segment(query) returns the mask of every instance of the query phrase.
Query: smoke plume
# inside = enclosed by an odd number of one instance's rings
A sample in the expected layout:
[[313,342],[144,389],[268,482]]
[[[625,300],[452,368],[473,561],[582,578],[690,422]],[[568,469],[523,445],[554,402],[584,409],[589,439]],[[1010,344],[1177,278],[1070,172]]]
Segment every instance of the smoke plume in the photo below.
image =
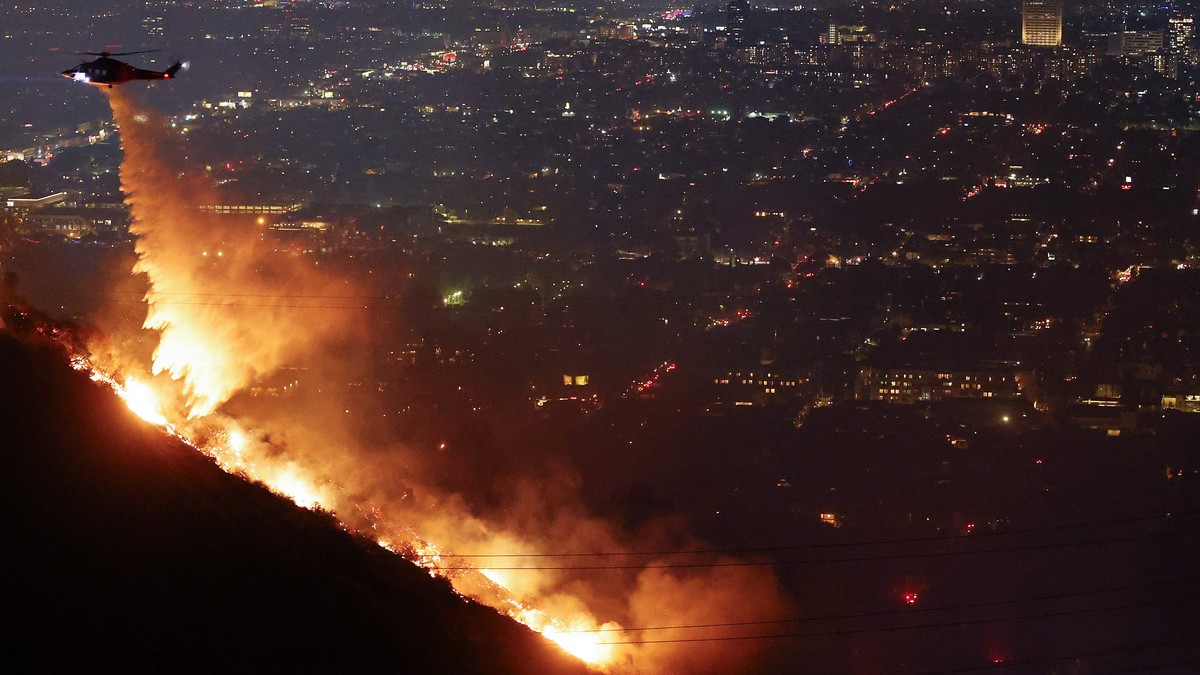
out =
[[354,326],[360,325],[349,312],[333,316],[308,310],[331,295],[348,296],[346,283],[326,276],[299,259],[275,253],[263,222],[231,218],[200,211],[199,207],[223,203],[207,179],[188,173],[161,119],[144,111],[124,89],[110,89],[109,100],[120,131],[124,156],[121,173],[122,188],[132,212],[131,233],[136,236],[137,262],[133,271],[146,274],[151,286],[146,298],[149,309],[144,328],[159,332],[159,343],[153,354],[153,373],[165,372],[182,383],[189,417],[199,417],[212,412],[235,392],[258,381],[286,363],[345,339]]
[[[712,556],[657,559],[635,555],[589,559],[534,557],[556,552],[602,552],[609,556],[640,550],[704,548],[672,521],[655,522],[633,534],[584,510],[571,488],[578,476],[539,470],[506,491],[507,502],[481,510],[467,496],[447,491],[423,473],[420,455],[404,447],[375,447],[345,414],[373,406],[369,396],[348,394],[332,403],[328,396],[290,395],[283,404],[237,405],[242,397],[286,366],[307,363],[310,380],[358,367],[352,356],[366,350],[365,322],[345,299],[367,297],[367,291],[318,267],[313,260],[278,252],[264,223],[216,215],[199,207],[222,203],[219,194],[203,176],[190,173],[171,129],[119,88],[108,94],[125,150],[120,179],[132,212],[137,258],[134,271],[148,277],[146,330],[158,335],[151,366],[158,400],[148,417],[168,419],[174,430],[228,469],[260,482],[301,504],[333,511],[342,523],[450,579],[456,590],[531,626],[602,670],[615,673],[703,673],[750,669],[757,641],[640,644],[649,641],[713,636],[679,629],[656,633],[621,629],[778,619],[791,611],[769,567],[659,568],[663,562],[718,563]],[[117,354],[110,367],[136,373],[137,356]],[[516,567],[562,568],[615,563],[617,570],[502,569]],[[113,338],[106,343],[115,351],[137,340]],[[515,557],[455,557],[457,553]]]

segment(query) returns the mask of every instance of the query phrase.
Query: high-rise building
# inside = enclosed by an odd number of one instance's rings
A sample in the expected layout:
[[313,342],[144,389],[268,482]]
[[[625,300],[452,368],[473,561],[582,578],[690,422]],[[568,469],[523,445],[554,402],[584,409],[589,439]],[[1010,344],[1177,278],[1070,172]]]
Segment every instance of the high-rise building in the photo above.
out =
[[1110,35],[1108,55],[1137,56],[1158,52],[1163,46],[1163,36],[1161,31],[1121,31]]
[[823,44],[838,45],[857,43],[876,42],[877,36],[873,33],[868,31],[867,27],[863,25],[840,25],[831,20],[826,32],[818,38]]
[[750,0],[730,0],[727,11],[728,37],[728,45],[732,48],[740,48],[748,46],[750,40],[748,26],[751,7]]
[[1044,47],[1057,47],[1062,45],[1062,33],[1063,5],[1062,0],[1023,0],[1022,11],[1022,41],[1025,45]]
[[1169,53],[1174,56],[1189,61],[1194,60],[1193,38],[1194,34],[1194,21],[1192,17],[1174,17],[1169,20],[1166,46]]

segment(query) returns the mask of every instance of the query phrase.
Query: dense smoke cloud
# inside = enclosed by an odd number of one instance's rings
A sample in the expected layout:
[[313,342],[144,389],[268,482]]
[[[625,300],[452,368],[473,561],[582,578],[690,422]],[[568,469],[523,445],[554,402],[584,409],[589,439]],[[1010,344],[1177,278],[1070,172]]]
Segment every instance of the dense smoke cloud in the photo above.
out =
[[346,313],[329,317],[328,312],[314,313],[305,307],[318,306],[329,296],[348,296],[345,282],[327,277],[298,259],[276,254],[261,223],[203,213],[196,207],[222,203],[208,181],[188,173],[161,119],[147,112],[123,89],[110,89],[109,97],[114,117],[120,129],[124,159],[121,172],[122,187],[132,211],[131,233],[136,236],[137,271],[149,276],[147,328],[161,333],[153,359],[155,374],[164,371],[183,383],[189,417],[208,415],[235,392],[254,383],[300,355],[326,347],[333,339],[344,339],[349,328],[361,324]]
[[[583,560],[582,565],[617,563],[627,570],[486,569],[523,566],[562,567],[580,560],[570,558],[458,558],[445,553],[542,554],[567,551],[608,553],[700,547],[675,520],[654,521],[633,534],[584,510],[574,488],[579,478],[568,470],[539,467],[523,479],[505,478],[506,502],[483,510],[465,496],[442,489],[423,470],[420,454],[403,447],[376,447],[344,414],[380,404],[362,392],[331,401],[329,393],[294,392],[283,403],[239,397],[285,366],[306,363],[306,380],[347,381],[349,370],[363,368],[366,335],[347,298],[368,297],[365,291],[320,270],[312,260],[277,252],[263,224],[205,213],[199,205],[220,203],[214,189],[203,177],[188,173],[171,130],[121,89],[108,92],[124,148],[121,181],[132,210],[137,259],[134,271],[148,276],[146,328],[159,334],[152,360],[156,386],[163,413],[188,440],[215,457],[223,467],[259,481],[302,504],[332,510],[345,525],[449,577],[457,590],[539,630],[612,673],[723,673],[749,667],[758,643],[613,644],[653,638],[706,637],[683,631],[625,632],[619,628],[779,619],[792,611],[769,567],[716,567],[709,569],[643,569],[641,565],[670,562],[638,555]],[[127,373],[140,359],[132,353],[115,361]],[[114,351],[135,341],[116,337],[105,344]],[[689,562],[716,562],[711,556],[685,558]],[[180,400],[177,412],[167,401]]]

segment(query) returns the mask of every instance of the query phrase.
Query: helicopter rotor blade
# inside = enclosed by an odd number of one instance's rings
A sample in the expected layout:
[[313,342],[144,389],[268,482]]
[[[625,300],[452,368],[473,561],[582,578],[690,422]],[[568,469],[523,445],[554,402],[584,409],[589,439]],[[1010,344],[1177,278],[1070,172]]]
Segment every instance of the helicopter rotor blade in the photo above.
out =
[[132,55],[136,54],[149,53],[161,51],[160,49],[153,49],[151,50],[145,50],[122,52],[85,52],[87,51],[73,52],[77,55],[90,55],[103,57],[118,56]]

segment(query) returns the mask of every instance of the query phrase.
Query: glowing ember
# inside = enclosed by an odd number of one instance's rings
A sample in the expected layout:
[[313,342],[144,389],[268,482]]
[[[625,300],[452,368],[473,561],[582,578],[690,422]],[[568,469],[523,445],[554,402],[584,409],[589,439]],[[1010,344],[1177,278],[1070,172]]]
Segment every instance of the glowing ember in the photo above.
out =
[[240,454],[244,452],[246,446],[247,440],[244,434],[237,430],[231,430],[228,435],[229,448],[236,454]]

